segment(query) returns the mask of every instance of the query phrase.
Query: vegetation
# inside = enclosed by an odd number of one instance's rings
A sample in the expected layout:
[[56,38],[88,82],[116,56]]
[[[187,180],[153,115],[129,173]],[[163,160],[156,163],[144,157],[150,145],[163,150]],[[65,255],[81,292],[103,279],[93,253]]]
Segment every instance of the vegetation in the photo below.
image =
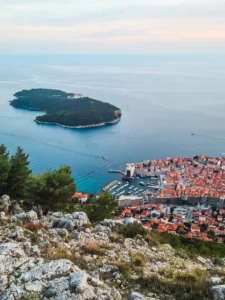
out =
[[11,198],[18,199],[23,199],[26,195],[27,187],[29,183],[31,171],[28,167],[29,166],[28,155],[24,153],[22,149],[18,146],[16,153],[9,158],[9,153],[4,145],[0,145],[0,171],[1,169],[0,176],[0,196],[6,193],[10,195]]
[[120,109],[110,104],[96,100],[87,97],[73,98],[74,94],[62,92],[64,91],[45,89],[33,89],[31,90],[25,90],[18,92],[14,95],[17,99],[12,100],[10,104],[15,107],[39,110],[47,112],[45,115],[36,117],[36,121],[54,124],[58,124],[75,127],[78,126],[90,126],[94,124],[100,124],[119,120],[121,114]]
[[105,253],[105,249],[101,246],[102,245],[96,242],[90,242],[86,244],[85,244],[81,247],[82,251],[87,254],[103,256]]
[[63,249],[58,248],[54,250],[50,247],[44,250],[43,257],[48,260],[67,259],[71,261],[76,265],[82,269],[87,269],[88,267],[86,262],[83,257],[84,256],[77,256],[75,252],[70,252]]
[[[212,242],[206,242],[195,239],[189,239],[183,236],[174,235],[166,233],[159,233],[153,230],[149,232],[139,223],[135,222],[127,225],[119,229],[118,233],[121,238],[121,236],[128,238],[134,238],[139,235],[143,237],[147,241],[150,246],[156,246],[162,244],[168,244],[172,246],[176,250],[178,255],[183,258],[195,258],[200,255],[204,257],[212,258],[214,262],[219,265],[223,264],[221,258],[225,257],[224,256],[225,250],[225,244],[220,244]],[[113,242],[113,235],[112,240]]]
[[38,174],[31,177],[31,183],[29,189],[29,193],[30,197],[36,205],[41,205],[44,209],[59,210],[63,210],[65,206],[73,202],[72,196],[76,190],[76,186],[72,177],[72,172],[70,166],[62,166],[56,170],[48,170],[43,174]]
[[33,203],[36,205],[42,205],[43,208],[49,210],[62,210],[67,205],[72,204],[72,196],[76,190],[76,186],[72,174],[71,168],[68,166],[62,166],[56,170],[47,170],[43,175],[39,174],[33,175],[29,167],[29,155],[25,154],[19,146],[15,154],[10,157],[9,153],[4,145],[0,145],[0,195],[7,194],[13,199],[18,200],[24,199]]
[[145,263],[145,257],[141,254],[135,254],[134,256],[133,254],[132,261],[133,262],[135,266],[139,267],[143,267]]
[[166,296],[160,299],[168,299],[168,295],[172,295],[175,299],[179,300],[183,300],[210,299],[209,292],[210,283],[207,280],[210,275],[206,270],[196,268],[195,270],[188,272],[178,272],[174,271],[166,272],[162,278],[156,275],[142,276],[137,279],[129,279],[131,286],[138,284],[143,292],[145,291],[148,292],[149,290],[154,293]]
[[100,197],[93,200],[93,201],[85,205],[81,205],[77,207],[77,210],[86,212],[91,222],[96,222],[101,221],[105,219],[108,219],[113,218],[113,214],[117,208],[117,202],[113,196],[109,193],[105,192],[99,196]]
[[225,244],[220,244],[212,242],[206,242],[194,239],[189,239],[183,236],[172,235],[167,233],[162,233],[152,232],[152,238],[154,242],[158,241],[158,243],[165,244],[169,244],[174,248],[178,250],[183,250],[185,254],[186,252],[190,258],[194,258],[199,255],[206,257],[213,258],[214,258],[220,262],[219,258],[223,258],[224,257],[225,249]]
[[132,222],[134,223],[130,223],[125,226],[124,226],[119,230],[119,234],[120,234],[127,238],[133,238],[139,235],[145,236],[147,233],[147,232],[144,228],[142,224],[137,222]]

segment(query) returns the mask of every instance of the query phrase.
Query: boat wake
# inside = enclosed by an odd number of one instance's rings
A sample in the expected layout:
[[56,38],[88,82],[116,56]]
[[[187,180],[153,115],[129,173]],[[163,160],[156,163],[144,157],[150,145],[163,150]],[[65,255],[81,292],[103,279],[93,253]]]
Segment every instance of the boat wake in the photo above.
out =
[[219,137],[206,135],[204,135],[195,133],[191,133],[192,136],[197,136],[205,138],[213,139],[218,140],[225,140],[225,136],[223,139],[223,137]]
[[16,135],[16,134],[0,132],[0,135],[10,136],[15,137],[20,139],[24,139],[35,143],[43,145],[54,148],[59,149],[63,151],[68,151],[66,152],[74,153],[80,155],[86,156],[101,160],[107,161],[109,160],[105,157],[101,155],[94,154],[86,152],[79,151],[66,148],[52,144],[46,142],[38,141],[28,137],[24,136]]

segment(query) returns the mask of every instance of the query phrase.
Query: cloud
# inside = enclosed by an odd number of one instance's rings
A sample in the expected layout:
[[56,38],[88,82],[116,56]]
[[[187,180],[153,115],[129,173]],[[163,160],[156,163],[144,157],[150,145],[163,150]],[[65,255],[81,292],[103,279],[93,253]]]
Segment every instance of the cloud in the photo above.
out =
[[[62,43],[72,51],[82,51],[85,45],[93,49],[109,49],[106,47],[114,45],[117,51],[125,51],[126,47],[128,51],[142,48],[142,52],[148,52],[155,48],[164,51],[170,50],[185,44],[187,48],[199,50],[205,49],[206,45],[211,50],[225,51],[225,0],[219,0],[166,0],[113,0],[38,0],[0,0],[0,38],[3,44],[0,50],[10,48],[19,44],[20,48],[33,49],[44,49],[47,44],[50,50],[52,42],[52,51],[56,51],[55,47]],[[65,49],[61,45],[58,49]]]

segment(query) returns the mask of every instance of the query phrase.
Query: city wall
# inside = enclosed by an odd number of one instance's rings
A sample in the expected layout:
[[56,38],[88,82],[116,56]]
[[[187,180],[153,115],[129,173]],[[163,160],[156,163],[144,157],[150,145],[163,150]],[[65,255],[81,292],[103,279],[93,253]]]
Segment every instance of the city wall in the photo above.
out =
[[149,200],[149,202],[153,204],[157,204],[162,203],[160,204],[175,205],[196,205],[199,203],[217,207],[218,208],[225,208],[225,200],[220,198],[208,197],[178,197],[164,198],[150,197]]

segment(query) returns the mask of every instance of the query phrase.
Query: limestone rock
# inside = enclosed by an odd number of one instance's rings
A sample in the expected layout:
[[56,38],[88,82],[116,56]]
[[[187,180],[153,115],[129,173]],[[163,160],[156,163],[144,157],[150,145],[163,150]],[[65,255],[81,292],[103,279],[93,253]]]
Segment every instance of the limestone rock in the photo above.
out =
[[213,300],[224,300],[225,298],[225,285],[219,285],[211,287],[211,289],[210,289]]
[[23,213],[24,212],[22,208],[20,207],[19,203],[15,200],[13,200],[12,202],[11,200],[10,211],[12,215],[19,214]]
[[131,292],[128,297],[128,300],[148,300],[149,299],[150,300],[150,298],[147,298],[141,294],[136,292]]
[[52,224],[53,228],[63,228],[69,231],[71,231],[74,229],[78,227],[80,227],[89,223],[88,217],[87,217],[86,213],[82,212],[75,212],[72,214],[68,214],[60,218],[59,217],[53,218],[53,222]]
[[0,199],[0,211],[7,212],[8,212],[8,211],[10,204],[10,197],[7,195],[3,195]]

